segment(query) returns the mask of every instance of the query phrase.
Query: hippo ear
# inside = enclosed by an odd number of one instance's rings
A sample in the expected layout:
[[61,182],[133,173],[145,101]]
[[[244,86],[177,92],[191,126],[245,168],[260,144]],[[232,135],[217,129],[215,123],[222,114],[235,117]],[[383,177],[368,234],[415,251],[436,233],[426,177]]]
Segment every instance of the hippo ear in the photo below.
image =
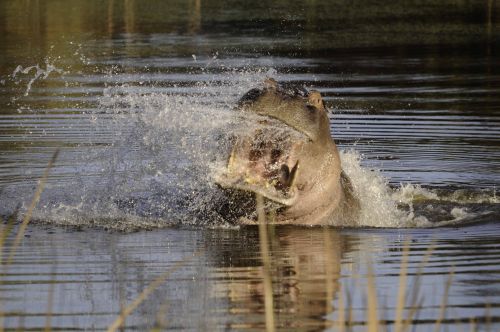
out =
[[264,80],[264,84],[265,88],[272,89],[277,89],[278,87],[278,82],[274,79],[269,77]]
[[318,109],[323,110],[325,110],[321,95],[318,91],[313,90],[309,92],[308,97],[308,101],[309,105],[313,106]]

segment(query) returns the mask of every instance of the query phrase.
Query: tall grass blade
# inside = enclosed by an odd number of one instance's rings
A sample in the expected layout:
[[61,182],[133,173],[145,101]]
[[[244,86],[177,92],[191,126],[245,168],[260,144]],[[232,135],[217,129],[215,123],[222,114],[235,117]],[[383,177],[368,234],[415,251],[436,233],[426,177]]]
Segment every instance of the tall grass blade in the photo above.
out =
[[440,308],[440,314],[435,324],[434,332],[439,332],[441,325],[442,322],[445,317],[446,310],[448,298],[449,290],[452,283],[452,280],[454,275],[454,271],[452,270],[449,275],[448,278],[445,288],[445,292],[443,296]]
[[153,292],[162,284],[166,281],[171,274],[183,266],[192,259],[199,256],[203,251],[198,251],[192,257],[183,259],[172,266],[172,267],[152,281],[128,306],[124,308],[119,316],[115,320],[107,329],[108,332],[116,331],[124,324],[125,320],[143,301],[147,299],[149,295]]
[[[408,317],[404,320],[403,331],[407,331],[414,320],[418,319],[418,315],[419,311],[422,307],[424,302],[424,298],[423,297],[416,303],[412,303],[412,304],[408,313]],[[413,325],[413,327],[412,331],[415,331],[416,325]]]
[[46,316],[45,327],[44,331],[46,332],[50,332],[51,330],[51,324],[53,313],[53,304],[55,288],[55,277],[54,277],[56,272],[55,265],[52,272],[52,279],[49,288],[49,290],[47,302],[47,311]]
[[52,156],[44,172],[42,177],[39,181],[38,185],[33,198],[20,226],[18,232],[10,249],[10,252],[6,264],[10,265],[17,249],[23,237],[26,230],[28,224],[31,219],[32,214],[34,209],[40,198],[42,192],[43,192],[45,185],[47,179],[50,171],[54,164],[57,158],[59,153],[59,149],[57,149]]
[[155,325],[151,332],[157,332],[161,331],[165,329],[167,325],[167,321],[165,318],[167,311],[169,307],[169,304],[170,303],[166,302],[162,304],[157,312]]
[[378,316],[378,305],[377,300],[376,287],[374,277],[373,268],[370,263],[368,266],[367,286],[368,314],[368,332],[378,332],[379,321]]
[[19,212],[20,206],[17,206],[16,208],[9,218],[6,225],[2,225],[2,227],[0,231],[0,263],[4,262],[3,261],[3,255],[5,247],[5,243],[7,238],[11,232],[13,228]]
[[324,228],[323,231],[324,237],[325,259],[325,272],[326,292],[325,311],[327,314],[332,313],[334,309],[332,304],[334,296],[334,286],[333,281],[334,276],[333,265],[334,263],[332,255],[333,247],[331,243],[330,233],[328,228]]
[[[2,223],[0,231],[0,264],[3,263],[3,259],[4,247],[7,236],[9,235],[17,218],[17,216],[18,212],[19,206],[9,218],[6,225],[3,225],[3,220],[2,218]],[[2,306],[3,304],[4,303],[0,302],[0,332],[4,331],[3,325],[4,327],[4,315]],[[3,282],[4,281],[0,281],[0,286]],[[1,267],[4,268],[4,266]]]
[[427,265],[432,254],[434,250],[435,246],[434,242],[431,242],[430,246],[427,248],[426,253],[423,258],[418,267],[416,275],[414,279],[411,287],[412,291],[412,294],[410,299],[411,307],[406,319],[404,321],[403,327],[402,331],[406,331],[413,320],[415,315],[421,307],[423,303],[423,299],[419,300],[419,294],[422,276],[424,269]]
[[266,331],[271,332],[275,331],[274,312],[273,295],[272,282],[270,272],[269,249],[269,240],[264,205],[264,200],[262,196],[256,193],[256,202],[258,221],[260,245],[260,249],[261,259],[263,264],[264,276],[263,280],[264,284],[265,315],[266,327]]
[[351,294],[347,288],[345,293],[346,297],[346,306],[345,306],[347,309],[347,321],[346,323],[348,332],[352,331],[353,313],[352,303],[352,299]]
[[486,332],[490,332],[491,330],[492,319],[491,314],[491,306],[490,302],[487,302],[486,306],[486,310],[485,314],[486,318]]
[[470,322],[470,331],[472,332],[477,331],[476,327],[476,323],[473,317],[472,319],[471,317]]
[[[14,227],[15,222],[17,219],[19,209],[19,205],[9,218],[6,225],[2,225],[0,232],[0,264],[3,264],[5,245],[6,240],[8,236],[11,232]],[[4,332],[4,321],[3,304],[4,303],[0,302],[0,332]],[[3,270],[5,270],[6,266],[2,265],[2,272],[7,272]],[[3,284],[3,280],[1,280],[0,285]]]
[[337,323],[338,329],[339,332],[345,332],[346,322],[345,311],[345,307],[344,303],[343,294],[341,293],[339,294],[338,305],[338,319]]
[[395,332],[403,332],[403,312],[405,307],[406,291],[407,277],[407,273],[409,253],[409,247],[410,243],[408,239],[404,244],[403,251],[403,255],[401,259],[400,273],[399,280],[399,284],[398,297],[396,309],[395,328]]
[[17,327],[16,331],[25,332],[25,316],[20,316],[19,318],[18,329]]

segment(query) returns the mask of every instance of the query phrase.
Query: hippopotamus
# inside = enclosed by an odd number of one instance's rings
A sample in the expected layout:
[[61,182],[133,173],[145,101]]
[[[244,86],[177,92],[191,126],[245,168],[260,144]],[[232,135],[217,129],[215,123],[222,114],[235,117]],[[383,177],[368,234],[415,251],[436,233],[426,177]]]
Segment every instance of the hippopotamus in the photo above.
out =
[[238,222],[247,224],[257,222],[255,210],[255,196],[263,196],[268,217],[265,222],[280,224],[309,225],[347,225],[356,215],[358,203],[349,178],[342,169],[338,150],[330,132],[330,126],[326,108],[319,92],[314,90],[309,91],[303,87],[278,83],[275,79],[266,79],[262,86],[249,90],[238,102],[235,109],[245,115],[247,130],[243,133],[237,133],[231,142],[227,164],[215,178],[215,182],[227,192],[230,201],[226,210],[239,211]]

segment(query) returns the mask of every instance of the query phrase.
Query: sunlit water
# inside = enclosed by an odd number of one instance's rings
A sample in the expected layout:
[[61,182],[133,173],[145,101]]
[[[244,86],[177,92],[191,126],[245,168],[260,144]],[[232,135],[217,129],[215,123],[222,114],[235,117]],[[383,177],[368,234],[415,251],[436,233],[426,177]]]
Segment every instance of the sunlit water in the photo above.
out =
[[[228,9],[216,1],[171,4],[167,16],[157,14],[167,9],[154,1],[151,11],[129,0],[123,5],[74,3],[82,21],[66,22],[59,6],[49,1],[41,4],[29,1],[23,4],[2,3],[0,74],[0,215],[7,217],[19,208],[22,214],[30,203],[38,181],[57,147],[61,150],[26,235],[10,266],[4,270],[0,293],[6,326],[42,329],[49,322],[54,330],[103,330],[154,278],[171,269],[171,275],[126,321],[127,329],[239,330],[265,328],[263,274],[257,228],[230,225],[216,211],[221,198],[212,176],[225,160],[220,148],[228,134],[246,129],[248,123],[231,109],[241,95],[270,76],[319,90],[330,110],[332,134],[341,149],[343,167],[350,176],[361,203],[361,218],[348,229],[279,227],[271,237],[271,267],[276,325],[283,330],[335,329],[341,304],[352,309],[353,330],[364,330],[367,317],[367,274],[372,266],[379,303],[379,316],[392,328],[395,319],[401,259],[405,241],[409,240],[408,288],[413,292],[416,278],[420,284],[413,327],[420,332],[435,328],[451,270],[453,273],[441,330],[499,328],[500,260],[498,223],[500,214],[497,192],[500,181],[500,79],[498,57],[498,5],[489,2],[483,7],[446,7],[447,21],[428,7],[399,6],[343,12],[328,2],[306,5],[291,1],[268,10],[258,5],[246,9],[244,2]],[[393,20],[392,11],[412,15],[415,21]],[[413,303],[410,291],[405,306],[409,312]]]

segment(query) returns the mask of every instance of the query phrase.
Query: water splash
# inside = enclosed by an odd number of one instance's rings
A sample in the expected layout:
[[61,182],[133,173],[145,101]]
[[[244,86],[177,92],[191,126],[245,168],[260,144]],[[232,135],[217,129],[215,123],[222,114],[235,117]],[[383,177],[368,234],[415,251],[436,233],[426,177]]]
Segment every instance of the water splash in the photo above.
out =
[[495,216],[500,214],[500,208],[495,189],[481,190],[477,189],[473,190],[469,189],[447,189],[437,188],[435,189],[423,188],[419,185],[409,184],[402,184],[392,192],[392,199],[397,202],[399,207],[407,213],[406,227],[438,227],[464,225],[471,223],[494,221]]
[[26,75],[29,79],[28,83],[26,84],[26,88],[23,95],[28,96],[31,90],[32,86],[34,82],[40,79],[44,79],[48,78],[50,74],[54,72],[56,73],[63,74],[64,72],[63,70],[56,67],[52,64],[46,61],[45,65],[45,69],[38,64],[33,66],[25,67],[18,65],[10,76],[18,85],[25,77],[21,77],[21,75]]
[[[401,227],[405,226],[408,218],[403,212],[398,209],[397,202],[392,197],[391,189],[388,184],[388,180],[381,175],[377,170],[371,170],[361,166],[361,157],[359,153],[354,150],[340,152],[342,167],[351,180],[355,192],[360,204],[360,217],[357,225],[364,227]],[[356,225],[347,225],[351,227]]]
[[[221,156],[220,152],[221,144],[230,132],[242,125],[232,110],[239,95],[265,78],[266,72],[255,72],[245,76],[242,81],[229,81],[223,85],[197,84],[199,93],[195,96],[165,93],[143,93],[126,84],[111,86],[104,89],[98,110],[93,115],[95,141],[84,142],[90,147],[87,153],[81,155],[80,160],[71,160],[78,165],[79,174],[70,185],[56,186],[46,189],[44,202],[35,215],[36,219],[65,225],[96,225],[102,227],[126,230],[141,228],[162,227],[175,224],[208,225],[227,225],[215,211],[214,206],[220,194],[211,180],[212,171]],[[104,131],[110,135],[104,147],[100,140]],[[217,102],[206,102],[211,99]]]
[[[87,147],[77,160],[70,160],[77,170],[74,179],[69,183],[58,184],[56,180],[48,185],[35,216],[38,220],[64,225],[96,226],[124,230],[182,225],[228,227],[228,223],[214,209],[223,197],[213,182],[213,171],[225,164],[224,144],[230,135],[248,129],[248,122],[232,110],[239,96],[259,84],[268,76],[280,77],[274,70],[259,69],[241,72],[229,71],[223,83],[196,83],[196,95],[156,92],[147,89],[143,90],[129,84],[118,84],[105,87],[97,108],[91,115],[95,136],[79,148]],[[353,227],[423,227],[459,224],[472,220],[479,215],[469,204],[498,204],[495,193],[482,193],[473,195],[468,191],[441,192],[412,185],[402,185],[394,191],[380,172],[362,166],[362,158],[355,150],[340,152],[344,170],[351,179],[361,205],[360,218]],[[27,85],[26,94],[35,80],[47,78],[51,72],[62,72],[48,64],[46,70],[36,66],[23,68],[19,66],[12,75],[35,73]],[[20,196],[18,187],[5,189],[2,195],[12,207],[30,196]]]

